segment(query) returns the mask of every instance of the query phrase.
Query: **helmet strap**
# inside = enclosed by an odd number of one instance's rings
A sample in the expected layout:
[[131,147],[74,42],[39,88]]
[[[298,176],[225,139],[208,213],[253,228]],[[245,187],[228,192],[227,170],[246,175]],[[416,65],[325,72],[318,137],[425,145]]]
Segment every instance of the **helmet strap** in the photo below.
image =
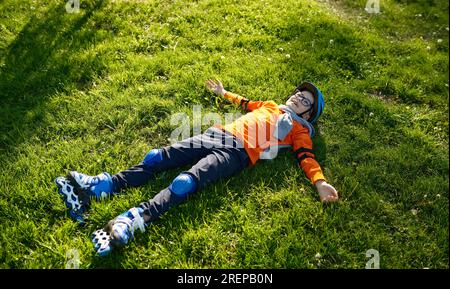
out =
[[309,108],[309,109],[297,115],[302,118],[303,118],[303,115],[311,111],[312,109],[313,108]]

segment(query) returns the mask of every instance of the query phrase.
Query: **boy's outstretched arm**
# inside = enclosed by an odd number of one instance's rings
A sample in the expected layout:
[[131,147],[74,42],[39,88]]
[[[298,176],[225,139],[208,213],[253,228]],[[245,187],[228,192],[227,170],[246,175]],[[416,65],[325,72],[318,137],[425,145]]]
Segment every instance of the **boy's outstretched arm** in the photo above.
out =
[[315,186],[319,194],[321,202],[333,202],[338,201],[338,193],[335,188],[331,185],[327,183],[319,163],[316,161],[315,156],[313,149],[313,144],[311,138],[307,134],[298,132],[293,134],[293,149],[295,150],[294,155],[298,161],[298,165],[302,168],[306,175],[311,181]]
[[230,92],[224,89],[223,84],[218,80],[212,80],[210,79],[205,82],[207,88],[213,92],[217,95],[220,95],[226,99],[232,102],[240,105],[243,109],[247,111],[251,111],[256,109],[260,107],[264,104],[264,101],[253,101],[246,98],[237,94]]

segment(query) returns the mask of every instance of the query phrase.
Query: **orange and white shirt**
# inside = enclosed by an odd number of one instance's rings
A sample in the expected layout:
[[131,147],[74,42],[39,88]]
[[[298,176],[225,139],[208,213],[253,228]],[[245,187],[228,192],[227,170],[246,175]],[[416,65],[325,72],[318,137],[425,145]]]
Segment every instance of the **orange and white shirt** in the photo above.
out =
[[315,155],[313,151],[313,144],[308,129],[295,120],[293,123],[293,127],[282,141],[273,136],[278,117],[284,113],[274,101],[251,101],[239,95],[230,92],[226,92],[224,96],[227,99],[235,103],[239,103],[243,108],[249,112],[229,124],[221,125],[214,125],[217,127],[226,130],[242,141],[245,149],[250,159],[252,166],[259,160],[266,150],[273,146],[292,146],[299,165],[314,185],[319,180],[325,180],[322,170],[319,164],[315,159]]

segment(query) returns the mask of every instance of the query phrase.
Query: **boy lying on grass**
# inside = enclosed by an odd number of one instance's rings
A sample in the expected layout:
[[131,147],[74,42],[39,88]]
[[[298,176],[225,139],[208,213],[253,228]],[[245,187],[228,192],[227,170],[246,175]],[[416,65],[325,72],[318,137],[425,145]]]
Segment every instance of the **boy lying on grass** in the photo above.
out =
[[134,207],[113,219],[102,229],[96,231],[92,238],[96,252],[103,257],[108,254],[115,248],[125,245],[132,239],[137,228],[144,232],[146,226],[155,220],[172,207],[185,201],[193,194],[201,190],[208,184],[232,175],[254,165],[261,158],[270,158],[277,149],[288,146],[292,148],[299,165],[317,189],[322,202],[334,202],[338,200],[338,194],[334,187],[327,183],[312,149],[313,126],[323,111],[324,99],[320,90],[314,84],[307,82],[302,83],[287,100],[285,105],[278,105],[272,101],[253,101],[225,90],[220,81],[207,80],[206,85],[208,89],[241,106],[248,113],[229,124],[210,127],[203,133],[159,149],[153,149],[148,152],[141,163],[112,176],[105,172],[95,176],[89,176],[72,170],[66,177],[60,177],[55,180],[59,193],[63,196],[71,217],[84,223],[83,215],[89,204],[91,197],[100,198],[121,192],[125,188],[142,186],[152,179],[156,173],[190,164],[195,164],[188,170],[180,173],[170,184],[151,199]]

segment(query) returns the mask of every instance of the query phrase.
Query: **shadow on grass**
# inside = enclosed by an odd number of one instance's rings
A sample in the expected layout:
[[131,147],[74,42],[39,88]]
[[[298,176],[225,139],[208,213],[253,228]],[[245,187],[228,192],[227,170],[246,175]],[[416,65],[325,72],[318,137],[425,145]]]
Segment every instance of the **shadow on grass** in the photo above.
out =
[[41,126],[45,126],[45,103],[53,95],[65,91],[67,86],[75,83],[77,87],[82,89],[88,87],[93,76],[102,72],[104,68],[93,60],[89,64],[84,60],[77,59],[77,53],[92,44],[95,34],[83,27],[96,10],[100,9],[105,0],[99,0],[82,6],[82,13],[74,14],[66,13],[64,0],[59,5],[51,6],[43,15],[32,15],[21,31],[7,48],[3,57],[4,64],[0,69],[0,151],[8,151],[15,148],[23,141],[32,137]]

